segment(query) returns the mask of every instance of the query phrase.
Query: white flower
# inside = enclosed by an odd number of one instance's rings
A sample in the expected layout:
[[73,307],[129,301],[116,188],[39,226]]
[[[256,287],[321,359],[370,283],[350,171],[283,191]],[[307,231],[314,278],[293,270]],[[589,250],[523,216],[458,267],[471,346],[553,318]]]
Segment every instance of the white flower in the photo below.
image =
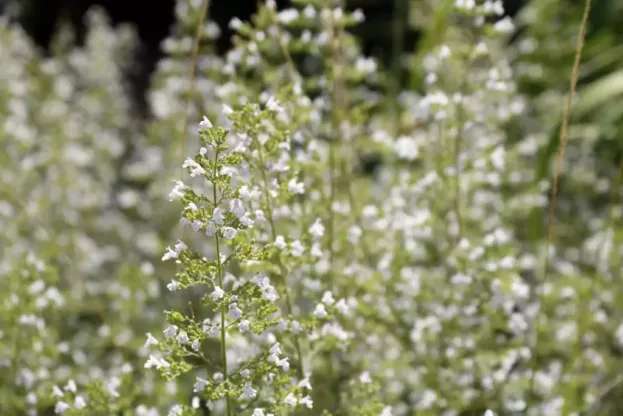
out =
[[247,320],[243,320],[239,323],[238,327],[240,332],[243,333],[248,331],[249,329],[249,321]]
[[400,136],[394,145],[394,151],[400,159],[405,159],[411,161],[416,160],[419,155],[419,148],[416,141],[412,138],[405,136]]
[[299,404],[304,405],[309,409],[312,409],[313,407],[313,401],[309,395],[308,395],[299,400]]
[[178,242],[174,247],[172,250],[170,247],[167,247],[167,251],[163,257],[162,256],[162,261],[165,261],[172,258],[178,258],[180,252],[187,248],[189,248],[180,240],[178,240]]
[[205,169],[195,161],[191,158],[187,158],[182,165],[183,168],[191,168],[191,171],[190,176],[193,177],[205,174]]
[[281,23],[286,24],[290,23],[298,18],[299,16],[298,10],[293,8],[289,8],[283,10],[278,13],[278,19]]
[[254,223],[254,221],[249,217],[249,213],[245,213],[239,220],[240,220],[241,224],[247,227],[253,227]]
[[327,315],[326,308],[325,310],[325,305],[321,303],[319,303],[318,305],[317,303],[314,313],[314,315],[320,319],[324,319]]
[[240,318],[242,314],[242,309],[238,308],[237,303],[233,302],[235,303],[230,304],[228,308],[229,308],[228,314],[232,319],[236,320]]
[[256,408],[255,408],[251,416],[266,416],[263,410],[264,409]]
[[222,210],[218,207],[214,209],[212,217],[212,221],[216,224],[218,225],[222,225],[224,222],[224,218],[222,212]]
[[331,304],[332,306],[335,302],[335,300],[333,296],[331,291],[325,291],[322,298],[322,303],[323,303],[330,306]]
[[231,227],[223,227],[221,230],[223,237],[224,237],[228,239],[233,239],[237,234],[237,230]]
[[392,407],[390,406],[385,406],[379,416],[391,416],[393,415],[392,411]]
[[346,302],[344,299],[340,299],[337,303],[336,305],[336,309],[342,314],[344,315],[348,315],[350,312],[350,307]]
[[199,377],[197,377],[195,383],[193,387],[193,392],[197,393],[203,391],[209,385],[209,381],[206,380]]
[[372,379],[369,372],[367,371],[365,371],[361,373],[359,377],[359,381],[364,384],[368,384],[372,382]]
[[178,334],[177,339],[178,343],[180,344],[184,344],[190,341],[187,333],[186,331],[182,331]]
[[218,286],[215,286],[215,288],[213,292],[210,295],[213,301],[216,301],[223,298],[225,292]]
[[228,26],[232,29],[235,30],[237,30],[241,28],[243,24],[241,20],[237,17],[235,17],[231,19]]
[[318,242],[317,242],[313,244],[310,252],[313,257],[319,258],[323,257],[323,253]]
[[514,29],[514,25],[511,18],[507,16],[507,17],[504,18],[500,20],[495,23],[494,28],[497,31],[501,33],[509,33],[513,31]]
[[255,213],[256,221],[262,223],[266,220],[264,214],[262,210],[256,210]]
[[209,237],[214,236],[217,230],[216,226],[214,222],[210,220],[210,221],[207,222],[205,230],[205,234]]
[[195,219],[191,224],[192,229],[196,232],[197,232],[203,227],[203,223],[199,220]]
[[83,409],[85,406],[86,408],[86,402],[84,398],[81,396],[79,395],[75,397],[74,402],[74,408],[79,409]]
[[233,109],[227,105],[225,104],[223,104],[222,107],[222,111],[225,116],[228,116],[232,114],[233,113]]
[[276,366],[280,367],[284,371],[288,372],[290,367],[289,358],[287,357],[284,358],[276,361]]
[[287,246],[287,245],[283,236],[282,235],[278,235],[275,240],[274,245],[277,248],[282,250],[286,248]]
[[201,122],[199,123],[199,127],[200,131],[208,129],[213,127],[211,123],[207,117],[205,116],[203,116],[203,118]]
[[291,243],[291,254],[295,257],[301,257],[305,250],[305,248],[299,240],[296,240]]
[[67,384],[64,388],[65,390],[73,393],[77,392],[77,386],[74,380],[70,379]]
[[179,282],[175,280],[171,280],[171,283],[167,284],[167,289],[170,291],[175,291],[177,290],[179,286]]
[[312,387],[308,377],[303,378],[298,384],[298,387],[301,388],[306,388],[310,390],[312,390]]
[[352,14],[352,18],[358,23],[360,23],[364,21],[365,20],[365,16],[362,10],[360,9],[355,9]]
[[174,404],[169,411],[167,416],[181,416],[183,413],[183,408],[178,404]]
[[178,328],[176,325],[169,325],[163,332],[166,339],[169,339],[173,337],[177,334]]
[[308,4],[304,9],[303,11],[303,15],[308,19],[314,19],[316,16],[316,10],[312,5]]
[[270,348],[269,353],[277,355],[282,354],[282,352],[280,349],[280,344],[281,343],[277,342]]
[[229,210],[238,218],[242,217],[246,213],[242,202],[240,199],[235,198],[230,201],[230,205]]
[[185,195],[185,189],[187,189],[187,187],[183,182],[176,180],[174,180],[175,185],[169,194],[169,201],[172,201],[180,199]]
[[297,400],[292,393],[289,393],[284,399],[284,403],[290,406],[294,406],[297,404]]
[[165,359],[157,357],[152,354],[152,355],[149,356],[148,360],[145,364],[144,367],[148,369],[154,367],[158,369],[162,368],[163,367],[170,367],[170,365]]
[[300,182],[299,181],[298,183],[296,178],[292,178],[288,183],[288,189],[290,193],[295,194],[304,194],[305,190],[305,188],[304,183]]
[[252,197],[251,193],[246,185],[240,187],[238,191],[241,198],[245,200],[245,201],[249,201]]
[[146,335],[147,336],[147,340],[144,345],[145,348],[147,348],[151,346],[152,345],[158,345],[159,342],[157,340],[149,331]]
[[193,348],[193,351],[198,351],[200,347],[200,341],[197,339],[193,340],[193,341],[191,345],[192,350]]
[[52,397],[56,397],[61,398],[59,397],[64,397],[64,393],[59,387],[55,385],[52,390]]
[[55,408],[55,413],[58,414],[63,414],[68,410],[69,410],[71,406],[67,403],[63,401],[60,401],[56,403]]
[[310,226],[309,231],[315,239],[317,239],[321,238],[324,234],[325,228],[322,223],[320,219],[321,218],[317,218],[314,223]]
[[250,382],[247,382],[243,388],[243,392],[242,397],[244,399],[252,399],[256,397],[257,396],[257,392],[252,386]]

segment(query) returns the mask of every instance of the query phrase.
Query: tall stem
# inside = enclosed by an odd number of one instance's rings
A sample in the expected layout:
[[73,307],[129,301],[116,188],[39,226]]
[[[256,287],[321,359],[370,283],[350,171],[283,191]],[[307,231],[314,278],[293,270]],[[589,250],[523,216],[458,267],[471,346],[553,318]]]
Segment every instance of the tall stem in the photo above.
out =
[[[260,169],[262,173],[263,187],[263,191],[268,217],[268,221],[271,229],[272,241],[275,241],[277,237],[276,228],[274,221],[268,188],[269,184],[264,165],[263,155],[261,150],[259,150],[258,155],[261,165]],[[287,272],[282,262],[280,257],[278,257],[277,261],[283,280],[286,307],[289,315],[293,315],[293,308],[289,289],[287,285]],[[298,364],[298,375],[300,379],[304,379],[304,367],[299,339],[297,334],[294,334],[294,341]]]
[[[221,326],[220,330],[221,344],[221,357],[223,365],[223,374],[224,382],[227,383],[228,379],[227,356],[226,331],[226,324],[225,320],[226,312],[226,307],[224,304],[221,308]],[[217,263],[217,275],[220,289],[223,289],[223,277],[220,253],[220,244],[218,232],[215,235],[215,239]],[[227,415],[231,416],[231,403],[229,393],[226,393],[226,407]],[[217,186],[215,180],[212,181],[213,194],[213,198],[215,205],[217,200]],[[218,158],[219,153],[217,149],[215,156],[214,171],[214,178],[217,174]]]

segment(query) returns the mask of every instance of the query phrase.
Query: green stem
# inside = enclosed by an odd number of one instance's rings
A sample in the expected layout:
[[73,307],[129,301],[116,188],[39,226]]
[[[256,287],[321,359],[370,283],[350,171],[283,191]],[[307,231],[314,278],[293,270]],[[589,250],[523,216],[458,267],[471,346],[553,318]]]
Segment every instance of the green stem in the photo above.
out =
[[[261,164],[260,169],[262,173],[263,187],[263,192],[265,200],[268,217],[268,221],[271,229],[272,241],[275,241],[277,237],[276,228],[274,221],[268,188],[269,186],[268,180],[264,166],[263,155],[260,148],[258,151],[258,156]],[[285,296],[285,301],[288,314],[291,316],[293,315],[293,308],[289,289],[287,285],[287,272],[281,260],[280,256],[278,256],[277,261],[283,281],[283,284]],[[298,364],[297,372],[300,379],[304,379],[304,367],[299,339],[297,334],[294,334],[294,341]]]
[[[226,307],[224,304],[221,308],[221,327],[220,331],[221,343],[221,357],[223,364],[223,375],[224,381],[226,384],[228,380],[227,357],[226,332],[225,318],[226,314]],[[217,275],[219,283],[219,287],[223,289],[222,265],[220,255],[220,245],[218,231],[215,235],[216,254],[217,262]],[[226,393],[226,403],[227,415],[231,416],[231,403],[229,393]],[[215,156],[214,171],[213,173],[215,179],[216,178],[219,152],[217,148]],[[212,182],[213,192],[213,197],[214,201],[217,201],[217,185],[214,179]]]

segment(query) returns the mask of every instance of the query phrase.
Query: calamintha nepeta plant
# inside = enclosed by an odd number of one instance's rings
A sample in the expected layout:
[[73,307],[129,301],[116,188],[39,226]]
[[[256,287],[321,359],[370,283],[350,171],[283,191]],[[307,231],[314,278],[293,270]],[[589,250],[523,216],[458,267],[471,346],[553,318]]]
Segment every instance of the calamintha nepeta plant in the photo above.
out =
[[[605,208],[602,202],[614,188],[615,167],[600,163],[596,156],[571,140],[568,151],[574,167],[562,169],[561,177],[569,188],[560,193],[560,233],[546,282],[539,269],[548,245],[539,231],[551,184],[533,169],[547,141],[542,118],[530,112],[535,104],[518,93],[514,67],[501,43],[514,27],[499,1],[459,0],[447,3],[448,27],[422,57],[399,56],[423,69],[421,91],[396,91],[392,78],[374,59],[364,56],[349,29],[365,20],[361,11],[347,11],[342,0],[296,0],[290,8],[278,10],[274,1],[263,2],[250,22],[232,19],[233,48],[221,58],[207,45],[222,32],[208,18],[203,29],[194,81],[188,80],[193,40],[204,2],[179,0],[176,7],[178,25],[163,46],[169,55],[161,62],[149,95],[153,119],[139,124],[131,117],[120,70],[127,39],[94,15],[86,47],[77,49],[58,41],[53,58],[41,62],[18,30],[0,21],[0,56],[10,64],[0,67],[0,110],[7,116],[0,132],[4,153],[0,154],[0,225],[2,229],[0,271],[0,363],[1,413],[88,415],[336,415],[563,415],[607,412],[606,398],[620,385],[618,357],[623,344],[617,277],[620,272],[620,203]],[[382,161],[373,173],[364,173],[360,162],[372,153]],[[184,122],[204,116],[200,126],[183,132]],[[190,158],[179,156],[179,147],[198,149]],[[161,327],[161,310],[166,309],[166,323]]]

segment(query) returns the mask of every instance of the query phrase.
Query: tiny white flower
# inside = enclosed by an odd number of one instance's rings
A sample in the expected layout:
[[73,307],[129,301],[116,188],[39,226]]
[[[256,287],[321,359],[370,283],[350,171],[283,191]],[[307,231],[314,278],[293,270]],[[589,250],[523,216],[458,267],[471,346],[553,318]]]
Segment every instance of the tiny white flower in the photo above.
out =
[[313,407],[313,401],[309,395],[308,395],[299,400],[299,404],[306,406],[308,409],[312,409]]
[[326,308],[325,310],[325,305],[321,303],[319,303],[318,305],[317,303],[314,313],[314,315],[320,319],[324,319],[327,315]]
[[249,217],[249,213],[247,212],[239,219],[242,225],[243,225],[247,227],[253,227],[254,223],[254,221]]
[[260,223],[262,223],[266,221],[264,214],[262,210],[256,210],[255,213],[256,221]]
[[508,34],[506,33],[511,33],[514,29],[514,25],[511,18],[507,16],[507,17],[504,18],[496,22],[494,26],[494,29],[498,32]]
[[55,385],[52,390],[52,397],[58,397],[56,398],[64,397],[64,393],[59,387]]
[[191,158],[187,158],[182,165],[183,168],[191,168],[191,171],[190,176],[193,177],[205,174],[206,172],[204,168]]
[[282,368],[283,371],[289,371],[290,365],[288,356],[284,358],[276,361],[276,365],[281,368]]
[[187,333],[186,331],[182,331],[178,334],[177,339],[178,343],[181,344],[185,344],[190,341]]
[[247,332],[249,329],[249,321],[247,320],[243,320],[239,323],[238,327],[241,333]]
[[191,224],[192,229],[196,232],[197,232],[203,227],[203,223],[199,220],[195,219]]
[[358,23],[360,23],[364,21],[365,20],[365,16],[362,10],[360,9],[355,9],[352,14],[352,18]]
[[60,401],[56,403],[55,408],[55,413],[58,414],[63,414],[67,412],[71,407],[69,404],[63,401]]
[[335,302],[335,300],[333,296],[331,291],[325,291],[322,298],[322,303],[323,303],[330,306],[334,304]]
[[203,118],[201,122],[199,123],[199,127],[200,131],[208,129],[213,127],[212,124],[209,119],[205,116],[203,116]]
[[217,230],[216,226],[214,222],[210,220],[210,221],[207,222],[205,230],[205,234],[209,237],[213,236],[215,235]]
[[210,296],[214,302],[223,298],[225,292],[218,286],[215,286],[215,288],[213,292],[210,295]]
[[230,205],[229,210],[238,218],[242,217],[246,212],[242,202],[240,199],[235,198],[230,201]]
[[169,339],[173,337],[177,334],[178,328],[176,325],[169,325],[163,332],[166,339]]
[[317,239],[321,238],[324,234],[325,229],[320,219],[321,218],[317,218],[314,223],[310,226],[309,231],[315,239]]
[[242,397],[244,399],[252,399],[256,397],[257,396],[257,392],[252,386],[250,382],[247,382],[243,388],[243,392]]
[[249,201],[252,197],[252,195],[247,186],[245,185],[241,187],[240,187],[238,191],[241,198],[245,200],[245,201]]
[[196,339],[192,341],[191,347],[195,352],[199,351],[200,347],[200,341],[197,339]]
[[170,291],[175,291],[177,290],[179,286],[179,282],[175,280],[171,280],[171,283],[167,284],[167,289]]
[[187,187],[183,182],[176,180],[174,180],[175,185],[171,191],[169,195],[169,201],[172,201],[180,199],[185,195],[185,189],[187,189]]
[[305,190],[305,184],[301,182],[297,182],[297,178],[292,178],[288,183],[288,189],[290,193],[295,194],[304,194]]
[[225,116],[228,116],[232,114],[233,113],[233,109],[227,105],[225,104],[223,104],[222,107],[222,111]]
[[79,395],[75,397],[74,402],[74,408],[78,409],[82,409],[86,407],[86,404],[87,406],[85,399],[81,396]]
[[290,406],[296,406],[297,402],[297,400],[292,393],[289,393],[284,399],[284,403]]
[[228,315],[233,319],[236,320],[240,318],[242,314],[242,310],[239,308],[235,302],[229,305]]
[[149,331],[146,335],[147,336],[147,340],[144,345],[145,348],[147,348],[151,346],[152,345],[158,345],[159,342],[157,340]]
[[77,386],[74,380],[70,379],[65,387],[64,386],[65,391],[70,391],[68,392],[76,393],[77,391]]
[[212,221],[216,224],[218,225],[222,225],[224,222],[224,218],[222,212],[222,210],[218,207],[214,209],[212,217]]
[[224,237],[228,239],[233,239],[237,234],[237,230],[231,227],[223,227],[221,230],[223,237]]
[[209,381],[206,380],[199,377],[197,377],[195,383],[193,387],[193,392],[197,393],[200,392],[204,391],[209,384]]
[[301,380],[298,384],[298,387],[301,388],[306,388],[310,390],[312,390],[312,388],[311,384],[309,380],[309,377],[305,377],[305,378]]
[[274,245],[277,248],[281,250],[285,249],[287,247],[287,243],[286,243],[284,238],[282,235],[278,235],[275,240]]
[[271,354],[275,354],[277,355],[282,354],[282,351],[280,349],[280,343],[278,342],[271,347],[269,351]]
[[296,240],[291,243],[291,253],[294,257],[298,257],[302,256],[305,250],[305,248],[299,240]]

